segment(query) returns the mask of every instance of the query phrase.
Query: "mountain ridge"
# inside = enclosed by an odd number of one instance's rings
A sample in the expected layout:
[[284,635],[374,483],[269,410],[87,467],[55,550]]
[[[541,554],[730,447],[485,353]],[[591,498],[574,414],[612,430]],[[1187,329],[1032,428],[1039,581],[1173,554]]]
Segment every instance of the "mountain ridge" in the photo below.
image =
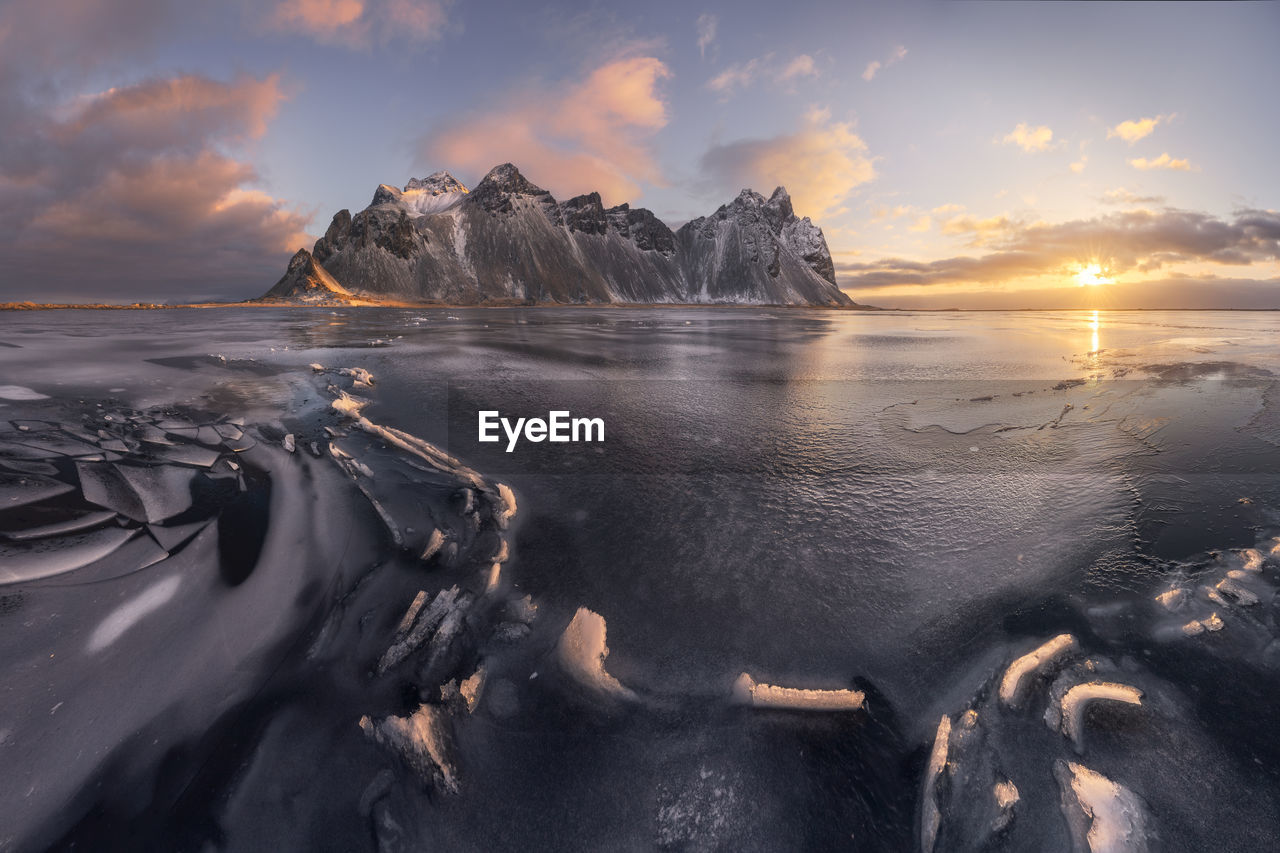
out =
[[749,188],[709,216],[696,218],[674,231],[649,210],[624,203],[606,209],[598,192],[586,193],[562,202],[527,178],[510,162],[493,167],[475,187],[469,189],[445,170],[410,180],[402,188],[379,184],[368,207],[354,215],[341,209],[310,251],[300,248],[283,277],[258,301],[314,303],[343,300],[483,304],[519,302],[561,304],[783,304],[858,307],[837,288],[832,260],[820,227],[796,215],[786,188],[778,187],[768,199]]

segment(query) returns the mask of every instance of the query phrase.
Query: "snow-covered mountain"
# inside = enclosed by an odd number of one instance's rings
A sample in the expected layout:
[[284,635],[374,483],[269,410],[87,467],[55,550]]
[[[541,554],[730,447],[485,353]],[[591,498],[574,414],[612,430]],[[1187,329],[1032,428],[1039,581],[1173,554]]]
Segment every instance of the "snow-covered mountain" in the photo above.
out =
[[300,249],[283,278],[262,298],[273,301],[341,300],[341,291],[358,300],[470,304],[504,302],[603,303],[707,303],[852,305],[836,286],[832,260],[820,227],[795,215],[785,189],[779,187],[768,199],[748,189],[710,216],[696,219],[674,232],[647,210],[625,204],[605,209],[597,192],[560,202],[525,178],[513,164],[493,168],[472,191],[444,171],[409,181],[402,189],[380,184],[369,207],[354,215],[341,209],[310,253]]

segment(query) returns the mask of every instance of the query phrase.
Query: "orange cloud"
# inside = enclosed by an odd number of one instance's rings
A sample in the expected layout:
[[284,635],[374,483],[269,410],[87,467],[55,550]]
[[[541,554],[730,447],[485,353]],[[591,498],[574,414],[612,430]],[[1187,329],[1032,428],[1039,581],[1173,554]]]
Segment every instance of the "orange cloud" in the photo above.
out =
[[426,138],[421,157],[431,166],[481,174],[497,163],[514,160],[532,180],[561,196],[599,190],[608,204],[632,200],[639,194],[641,182],[662,185],[665,179],[648,146],[648,139],[668,123],[667,105],[658,87],[672,74],[664,63],[653,57],[639,56],[611,61],[592,70],[582,82],[567,89],[552,86],[532,88],[486,111],[474,113]]
[[250,295],[264,287],[263,276],[307,240],[304,230],[310,218],[253,186],[258,181],[254,169],[228,152],[240,141],[262,136],[284,97],[276,77],[256,78],[243,75],[228,83],[187,74],[85,96],[47,115],[27,115],[27,128],[37,142],[29,159],[16,166],[0,161],[0,249],[15,280],[41,280],[54,295],[60,286],[109,300],[114,292],[133,297],[188,299],[201,294]]
[[1152,133],[1157,125],[1170,120],[1174,118],[1174,114],[1165,115],[1161,114],[1152,118],[1146,117],[1136,120],[1126,120],[1107,130],[1107,138],[1120,138],[1131,145]]
[[1032,127],[1020,122],[1013,131],[1003,137],[1004,144],[1016,144],[1026,152],[1041,152],[1049,150],[1052,146],[1053,132],[1049,127],[1044,125]]
[[813,109],[806,116],[802,128],[795,133],[759,140],[745,140],[714,147],[702,156],[703,168],[729,192],[746,186],[758,189],[766,194],[773,187],[781,185],[788,189],[798,214],[817,218],[833,214],[840,210],[854,189],[875,177],[874,160],[868,153],[866,145],[849,123],[832,121],[829,110]]
[[80,107],[60,129],[60,133],[73,137],[91,130],[98,135],[109,133],[120,143],[132,141],[154,147],[186,138],[199,137],[216,132],[229,138],[262,136],[284,97],[277,74],[260,79],[240,74],[230,84],[195,75],[155,79],[125,88],[114,88],[82,99]]
[[944,235],[957,235],[972,234],[971,245],[982,245],[1010,230],[1012,225],[1007,216],[1003,215],[980,219],[966,215],[957,215],[943,223],[941,230]]
[[375,43],[385,43],[398,38],[424,42],[440,37],[448,22],[448,13],[452,0],[279,0],[272,9],[265,23],[268,29],[283,32],[301,32],[322,43],[341,45],[354,48],[365,48]]
[[1141,157],[1128,160],[1130,165],[1137,169],[1145,171],[1150,170],[1166,170],[1189,171],[1193,168],[1187,159],[1174,159],[1166,152],[1153,159]]
[[883,62],[876,60],[869,62],[861,76],[866,82],[871,82],[878,73],[880,71],[902,60],[907,54],[907,49],[903,46],[897,46],[890,56]]

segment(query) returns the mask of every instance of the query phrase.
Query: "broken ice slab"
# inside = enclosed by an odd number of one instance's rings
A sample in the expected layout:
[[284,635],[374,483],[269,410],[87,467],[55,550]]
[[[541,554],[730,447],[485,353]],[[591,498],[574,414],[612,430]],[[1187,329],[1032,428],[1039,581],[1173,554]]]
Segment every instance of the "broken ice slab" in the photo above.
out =
[[0,584],[28,582],[73,571],[108,556],[135,535],[136,531],[115,527],[105,527],[101,530],[53,539],[43,539],[17,544],[0,544]]
[[47,462],[40,460],[17,460],[0,457],[0,468],[20,474],[30,474],[50,476],[55,476],[59,473],[57,467]]
[[604,617],[584,607],[579,607],[560,639],[557,650],[561,665],[567,673],[581,684],[602,694],[628,699],[635,699],[637,695],[605,670],[604,663],[609,653],[607,642],[607,627]]
[[376,742],[393,750],[424,778],[446,792],[458,793],[460,786],[453,760],[449,717],[442,709],[429,705],[422,705],[409,717],[388,717],[375,721],[366,715],[359,720],[359,727]]
[[47,477],[36,474],[24,474],[5,472],[0,472],[0,509],[11,509],[65,494],[75,490],[72,485]]
[[[198,427],[198,425],[186,419],[180,418],[166,418],[156,422],[155,426],[164,431],[182,435],[185,437],[193,437]],[[190,431],[190,436],[185,434]]]
[[1080,764],[1058,760],[1054,762],[1053,772],[1060,789],[1061,807],[1073,840],[1073,850],[1088,853],[1145,853],[1150,849],[1148,825],[1150,821],[1145,803],[1131,790]]
[[1001,701],[1008,706],[1015,706],[1020,702],[1027,683],[1031,676],[1044,673],[1068,655],[1078,650],[1078,643],[1071,634],[1060,634],[1029,653],[1018,658],[1009,666],[1001,682],[999,693]]
[[396,630],[394,642],[400,642],[408,633],[421,609],[426,602],[427,594],[425,590],[421,590],[417,594],[402,618]]
[[171,446],[177,444],[168,438],[164,432],[149,425],[145,425],[136,434],[140,440],[149,444],[163,446]]
[[1079,751],[1083,748],[1083,732],[1086,716],[1091,705],[1101,701],[1139,706],[1143,695],[1142,691],[1129,685],[1107,682],[1090,682],[1073,686],[1063,694],[1058,709],[1051,708],[1046,712],[1045,720],[1052,727],[1056,721],[1062,733],[1068,736]]
[[220,444],[223,438],[219,431],[213,426],[200,426],[194,439],[198,442],[205,445],[216,446]]
[[2,535],[11,540],[20,541],[44,538],[79,532],[101,525],[116,518],[116,513],[109,511],[99,511],[80,514],[68,519],[48,524],[17,531],[8,532]]
[[861,691],[846,689],[815,689],[783,687],[756,682],[750,675],[743,672],[734,683],[734,698],[741,703],[759,707],[812,711],[854,711],[862,708],[865,700],[865,694]]
[[220,437],[224,439],[236,440],[243,436],[243,432],[238,426],[228,423],[214,425],[213,428]]
[[[0,442],[0,458],[13,459],[30,459],[37,460],[60,458],[63,454],[35,447],[22,443],[18,440],[5,440]],[[19,440],[22,436],[11,436]]]
[[932,853],[941,822],[941,812],[938,805],[937,790],[939,778],[947,764],[951,727],[950,716],[943,715],[937,729],[933,746],[931,750],[923,792],[923,801],[920,818],[921,853]]
[[136,521],[146,521],[146,511],[140,498],[115,464],[102,462],[79,462],[76,466],[84,499],[88,502],[112,511]]
[[18,441],[23,445],[58,455],[75,457],[97,453],[100,449],[95,445],[59,434],[47,433],[24,436]]
[[157,524],[149,524],[147,530],[161,547],[171,552],[187,542],[213,521],[203,520],[195,522],[173,526],[168,526]]
[[195,474],[190,470],[173,466],[159,465],[155,466],[117,465],[117,470],[139,498],[143,511],[143,517],[136,520],[154,523],[179,515],[191,507],[193,503],[192,484]]
[[460,592],[459,586],[455,585],[438,593],[429,606],[419,614],[411,630],[400,639],[396,641],[385,651],[377,666],[378,675],[400,663],[422,644],[430,633],[440,626],[447,616],[456,611],[464,611],[470,601],[470,597]]
[[152,450],[153,455],[160,459],[178,464],[204,468],[212,467],[219,457],[219,453],[216,451],[192,445],[173,445],[175,446]]
[[257,442],[246,433],[242,433],[239,437],[232,439],[226,439],[223,444],[224,447],[235,452],[244,452],[256,446]]
[[126,576],[158,564],[169,557],[169,552],[163,548],[150,536],[142,532],[132,531],[137,534],[109,553],[70,572],[48,578],[43,582],[49,585],[70,585],[93,584]]

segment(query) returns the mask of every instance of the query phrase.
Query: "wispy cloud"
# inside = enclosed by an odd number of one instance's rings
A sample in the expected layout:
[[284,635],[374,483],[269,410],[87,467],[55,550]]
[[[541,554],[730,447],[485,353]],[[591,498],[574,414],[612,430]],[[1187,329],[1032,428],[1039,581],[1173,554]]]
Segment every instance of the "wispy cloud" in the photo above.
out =
[[1153,117],[1146,117],[1136,120],[1125,120],[1107,130],[1107,138],[1120,138],[1131,145],[1150,135],[1159,124],[1172,120],[1177,114],[1163,114]]
[[743,140],[713,147],[704,154],[701,161],[704,170],[717,184],[721,191],[732,192],[743,187],[752,187],[766,193],[775,186],[785,186],[791,194],[798,213],[816,218],[831,215],[841,210],[854,189],[875,177],[874,160],[850,123],[833,121],[828,109],[812,109],[807,113],[802,127],[795,132],[764,139]]
[[874,60],[868,63],[861,75],[864,81],[871,82],[879,72],[895,64],[905,58],[908,52],[905,46],[898,45],[893,51],[888,58],[883,61],[878,60]]
[[668,123],[667,105],[659,84],[672,75],[666,64],[653,56],[636,56],[607,62],[590,70],[581,82],[567,84],[563,81],[533,84],[485,108],[459,117],[454,123],[430,134],[421,145],[421,158],[429,168],[445,167],[477,176],[494,165],[514,158],[530,178],[563,196],[598,190],[609,204],[636,199],[642,182],[661,185],[666,182],[648,144],[651,137]]
[[1142,195],[1123,187],[1105,191],[1100,200],[1104,203],[1115,205],[1130,205],[1163,204],[1166,198],[1159,195]]
[[779,82],[786,83],[802,77],[812,77],[820,75],[814,60],[809,54],[800,54],[794,58],[782,68],[777,77]]
[[266,15],[265,25],[268,29],[283,33],[301,33],[321,43],[341,45],[352,48],[364,48],[397,40],[421,42],[439,38],[447,27],[452,0],[278,0]]
[[1028,152],[1041,152],[1049,150],[1053,144],[1053,131],[1046,125],[1030,126],[1025,123],[1019,123],[1012,131],[1003,137],[1002,142],[1006,144],[1015,144]]
[[1166,152],[1150,160],[1144,157],[1135,158],[1128,161],[1131,166],[1142,171],[1157,170],[1190,171],[1194,168],[1187,159],[1176,159]]
[[821,76],[814,58],[807,54],[800,54],[785,62],[778,61],[772,52],[761,57],[729,65],[707,82],[706,87],[724,100],[762,80],[781,85],[791,84],[800,79]]
[[718,26],[718,18],[715,14],[705,13],[698,17],[695,23],[695,28],[700,56],[706,59],[707,51],[715,42]]

